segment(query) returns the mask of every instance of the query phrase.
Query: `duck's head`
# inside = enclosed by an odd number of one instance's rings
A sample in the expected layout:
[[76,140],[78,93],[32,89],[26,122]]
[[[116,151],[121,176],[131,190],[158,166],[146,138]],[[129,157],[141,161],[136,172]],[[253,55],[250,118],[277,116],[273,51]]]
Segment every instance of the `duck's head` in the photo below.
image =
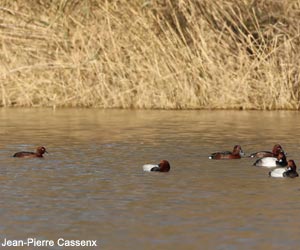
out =
[[37,154],[42,155],[45,153],[48,153],[45,147],[41,146],[42,147],[38,147],[36,150]]
[[166,160],[161,160],[159,164],[158,163],[160,170],[160,172],[169,172],[170,168],[170,165],[168,161]]
[[297,168],[295,163],[294,160],[288,160],[288,164],[287,169],[289,170],[296,171]]
[[279,155],[280,152],[284,152],[281,145],[279,144],[275,144],[273,148],[272,152],[275,156]]
[[283,151],[279,152],[279,153],[277,157],[277,159],[279,162],[286,161],[286,156],[284,152]]
[[236,155],[244,156],[245,154],[240,145],[235,145],[233,149],[233,154]]

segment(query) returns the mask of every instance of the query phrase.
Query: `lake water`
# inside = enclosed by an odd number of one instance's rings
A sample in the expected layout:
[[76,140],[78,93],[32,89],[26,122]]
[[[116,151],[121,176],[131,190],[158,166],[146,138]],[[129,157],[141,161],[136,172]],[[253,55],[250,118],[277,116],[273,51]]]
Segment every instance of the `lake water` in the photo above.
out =
[[[300,179],[277,179],[268,177],[269,170],[252,166],[254,160],[249,158],[227,161],[216,161],[207,159],[210,153],[221,150],[231,150],[235,144],[241,144],[246,154],[261,150],[270,150],[275,143],[280,143],[288,154],[300,167],[300,116],[298,112],[275,111],[269,112],[245,111],[143,111],[76,109],[0,109],[0,239],[23,240],[30,238],[55,241],[54,247],[0,247],[0,249],[92,249],[118,250],[137,249],[152,250],[207,249],[228,250],[251,249],[298,249],[300,245],[300,224],[299,220],[300,202]],[[42,159],[23,159],[10,157],[16,152],[23,150],[32,151],[42,144],[50,152]],[[143,173],[142,164],[157,163],[162,159],[168,160],[171,165],[170,173]],[[84,240],[97,240],[98,247],[67,247],[57,246],[58,238]]]

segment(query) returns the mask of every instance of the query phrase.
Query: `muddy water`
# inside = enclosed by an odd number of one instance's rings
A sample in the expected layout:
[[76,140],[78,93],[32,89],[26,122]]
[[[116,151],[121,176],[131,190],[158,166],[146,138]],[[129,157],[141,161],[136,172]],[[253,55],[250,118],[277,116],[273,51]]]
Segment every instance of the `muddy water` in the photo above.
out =
[[[234,144],[241,144],[246,153],[272,148],[273,144],[280,142],[288,154],[288,159],[294,159],[300,167],[300,116],[297,112],[191,111],[135,111],[66,109],[62,110],[34,109],[1,109],[0,114],[0,240],[26,240],[31,237],[40,240],[53,240],[55,246],[35,247],[31,246],[15,247],[0,247],[2,249],[107,249],[111,250],[142,249],[219,249],[297,249],[300,245],[300,224],[299,220],[300,202],[300,179],[273,179],[268,177],[268,169],[252,167],[253,160],[248,158],[230,161],[209,161],[207,155],[218,150],[231,150]],[[44,159],[17,159],[10,157],[16,152],[22,150],[32,150],[39,145],[44,145],[49,152]],[[154,163],[166,158],[171,164],[171,171],[167,173],[142,173],[142,164]],[[58,247],[57,240],[61,238],[79,240],[97,240],[98,247]]]

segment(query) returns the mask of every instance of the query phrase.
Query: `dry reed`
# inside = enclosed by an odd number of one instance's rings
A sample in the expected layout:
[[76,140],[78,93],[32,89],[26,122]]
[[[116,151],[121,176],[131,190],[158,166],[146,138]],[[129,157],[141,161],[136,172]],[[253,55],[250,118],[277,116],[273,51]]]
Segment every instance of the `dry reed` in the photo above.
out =
[[98,0],[45,0],[15,1],[3,0],[0,9],[0,56],[1,60],[0,77],[0,105],[5,106],[94,107],[109,108],[205,109],[299,109],[300,39],[300,2],[296,0],[268,0],[264,1],[242,0],[203,1],[193,0]]

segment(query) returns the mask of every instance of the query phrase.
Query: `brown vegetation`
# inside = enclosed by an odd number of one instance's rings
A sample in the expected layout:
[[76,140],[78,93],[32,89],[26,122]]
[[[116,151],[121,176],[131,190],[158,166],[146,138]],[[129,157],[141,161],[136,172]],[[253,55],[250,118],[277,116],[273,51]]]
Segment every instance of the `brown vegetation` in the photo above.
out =
[[204,0],[82,0],[41,0],[15,1],[3,0],[0,9],[0,56],[1,60],[0,77],[0,105],[5,106],[97,107],[106,108],[212,109],[299,109],[300,91],[299,85],[300,73],[300,2],[296,0],[242,0],[222,0],[218,1]]

